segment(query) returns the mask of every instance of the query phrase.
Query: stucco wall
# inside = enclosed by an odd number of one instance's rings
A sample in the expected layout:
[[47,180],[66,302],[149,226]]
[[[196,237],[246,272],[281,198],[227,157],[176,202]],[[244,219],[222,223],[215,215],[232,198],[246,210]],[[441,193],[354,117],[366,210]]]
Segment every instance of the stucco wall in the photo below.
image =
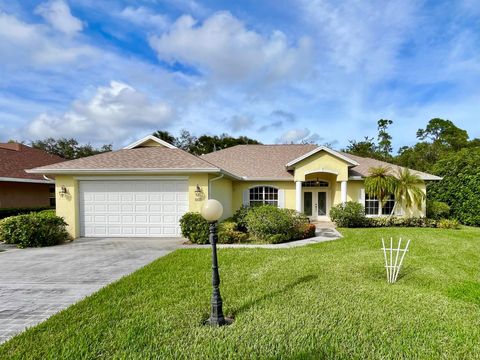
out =
[[[233,194],[232,180],[225,178],[220,178],[222,179],[213,180],[210,185],[210,198],[218,200],[222,205],[224,210],[222,218],[224,219],[233,216],[232,206]],[[218,177],[217,175],[210,175],[210,179],[214,179]]]
[[44,207],[50,205],[50,199],[49,184],[22,183],[18,182],[0,182],[0,208],[9,208],[32,207]]
[[294,181],[304,181],[307,173],[314,171],[319,171],[323,170],[328,171],[332,171],[338,174],[337,181],[344,181],[348,180],[348,163],[324,151],[319,152],[303,160],[295,165]]

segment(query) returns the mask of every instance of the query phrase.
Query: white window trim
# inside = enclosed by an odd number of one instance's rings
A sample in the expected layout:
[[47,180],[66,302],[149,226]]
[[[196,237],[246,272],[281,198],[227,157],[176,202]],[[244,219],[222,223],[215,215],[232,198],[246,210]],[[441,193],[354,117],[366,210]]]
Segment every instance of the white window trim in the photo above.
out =
[[[384,214],[382,213],[383,207],[378,204],[378,207],[379,209],[377,214],[367,214],[364,216],[369,217],[384,217],[392,215],[390,214]],[[379,202],[379,200],[377,199],[367,199],[367,196],[366,193],[363,197],[363,204],[365,211],[366,209],[366,202],[369,201],[374,201]],[[394,199],[394,209],[397,202],[395,198]],[[396,213],[392,214],[395,215],[395,214]]]
[[[277,202],[276,206],[279,207],[280,207],[280,193],[282,190],[275,186],[266,184],[267,185],[258,185],[252,186],[248,188],[248,207],[251,204],[250,191],[255,188],[262,187],[263,189],[263,205],[271,205],[269,204],[265,204],[265,188],[267,187],[272,188],[277,190]],[[253,200],[256,201],[260,201],[258,200]]]

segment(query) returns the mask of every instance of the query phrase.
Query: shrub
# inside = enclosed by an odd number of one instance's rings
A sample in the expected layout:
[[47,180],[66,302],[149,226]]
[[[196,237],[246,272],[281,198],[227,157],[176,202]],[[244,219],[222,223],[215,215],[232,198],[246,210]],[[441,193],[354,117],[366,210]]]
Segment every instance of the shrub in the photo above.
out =
[[33,213],[9,217],[0,221],[0,240],[10,244],[16,244],[18,248],[33,247],[39,247],[57,245],[71,239],[66,229],[67,224],[63,218],[57,216],[51,212],[46,213]]
[[248,234],[244,232],[238,230],[238,224],[232,221],[226,220],[219,224],[218,233],[218,242],[227,244],[236,243],[240,243],[244,242],[248,240]]
[[293,222],[292,218],[288,212],[282,209],[269,205],[262,206],[254,207],[247,212],[246,219],[248,231],[252,236],[260,240],[269,241],[269,237],[273,235],[284,234],[289,238],[286,241],[291,239],[293,235]]
[[333,222],[335,222],[337,226],[342,227],[361,227],[365,226],[367,221],[366,218],[364,208],[361,203],[350,201],[344,204],[340,204],[333,206],[330,210],[330,217]]
[[299,237],[298,235],[297,239],[303,239],[310,238],[315,236],[316,228],[315,224],[305,223],[303,224],[298,225],[298,229]]
[[404,217],[390,216],[386,217],[380,217],[368,218],[366,226],[369,227],[431,227],[435,228],[437,223],[435,220],[429,219],[422,217]]
[[449,229],[459,229],[460,227],[458,220],[452,219],[442,219],[438,221],[437,226],[438,228]]
[[232,219],[236,224],[237,222],[237,228],[238,230],[243,232],[247,232],[247,224],[246,217],[251,207],[245,206],[243,206],[240,208],[233,214]]
[[18,208],[8,208],[0,209],[0,219],[13,216],[25,214],[28,214],[32,212],[42,212],[46,210],[47,211],[52,209],[53,208],[49,206],[47,207],[38,207]]
[[286,242],[290,240],[291,240],[290,236],[286,234],[275,234],[273,235],[269,235],[266,239],[267,242],[272,244],[276,244]]
[[438,201],[427,201],[426,213],[428,218],[437,220],[444,219],[448,218],[450,211],[450,207],[447,203]]
[[181,217],[180,222],[181,231],[182,235],[193,243],[200,244],[205,244],[209,243],[209,225],[207,221],[198,213],[194,212],[187,212]]

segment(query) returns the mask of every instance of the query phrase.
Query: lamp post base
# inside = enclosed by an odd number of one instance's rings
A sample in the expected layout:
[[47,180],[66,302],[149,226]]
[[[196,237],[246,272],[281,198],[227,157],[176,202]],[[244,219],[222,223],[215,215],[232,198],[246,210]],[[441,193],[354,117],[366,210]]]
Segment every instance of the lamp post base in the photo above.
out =
[[205,321],[205,325],[214,326],[223,326],[232,324],[234,320],[233,318],[225,317],[222,319],[214,319],[210,318]]

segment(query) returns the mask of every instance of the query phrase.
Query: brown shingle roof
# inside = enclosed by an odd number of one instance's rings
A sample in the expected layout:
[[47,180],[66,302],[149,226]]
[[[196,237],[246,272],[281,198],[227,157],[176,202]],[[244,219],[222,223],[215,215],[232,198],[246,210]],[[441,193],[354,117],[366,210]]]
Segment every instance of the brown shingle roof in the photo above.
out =
[[203,155],[202,158],[223,169],[239,177],[244,177],[252,179],[293,179],[293,175],[286,170],[286,164],[291,161],[315,149],[318,146],[309,144],[289,144],[285,145],[240,145]]
[[[244,177],[252,179],[276,179],[280,180],[287,179],[293,179],[292,173],[286,170],[286,164],[295,159],[317,148],[317,145],[305,144],[288,144],[284,145],[239,145],[207,154],[202,156],[202,158],[223,169],[239,177]],[[394,169],[399,166],[373,159],[356,156],[340,152],[339,153],[360,164],[349,168],[349,176],[368,176],[369,168],[379,166],[388,166]],[[441,180],[437,176],[413,170],[411,171],[425,180]]]
[[37,149],[18,143],[0,143],[0,177],[33,180],[45,180],[42,175],[25,173],[25,170],[35,167],[57,163],[65,161],[66,160],[58,156],[49,154],[43,150]]
[[[366,158],[357,156],[351,154],[341,153],[356,161],[360,164],[359,165],[349,169],[349,176],[360,176],[364,177],[369,175],[369,169],[373,167],[377,167],[381,166],[391,168],[394,174],[398,169],[404,169],[404,167],[392,164],[382,161],[370,158]],[[437,176],[416,170],[410,169],[412,173],[418,175],[421,179],[426,180],[441,180],[441,178]]]
[[131,170],[135,169],[156,170],[177,169],[181,170],[196,169],[210,169],[213,171],[218,170],[215,166],[197,157],[179,149],[171,149],[163,147],[142,147],[144,148],[123,149],[91,156],[33,169],[33,171],[38,172],[53,173],[72,172],[76,170],[86,171],[90,170],[94,171],[105,170]]

